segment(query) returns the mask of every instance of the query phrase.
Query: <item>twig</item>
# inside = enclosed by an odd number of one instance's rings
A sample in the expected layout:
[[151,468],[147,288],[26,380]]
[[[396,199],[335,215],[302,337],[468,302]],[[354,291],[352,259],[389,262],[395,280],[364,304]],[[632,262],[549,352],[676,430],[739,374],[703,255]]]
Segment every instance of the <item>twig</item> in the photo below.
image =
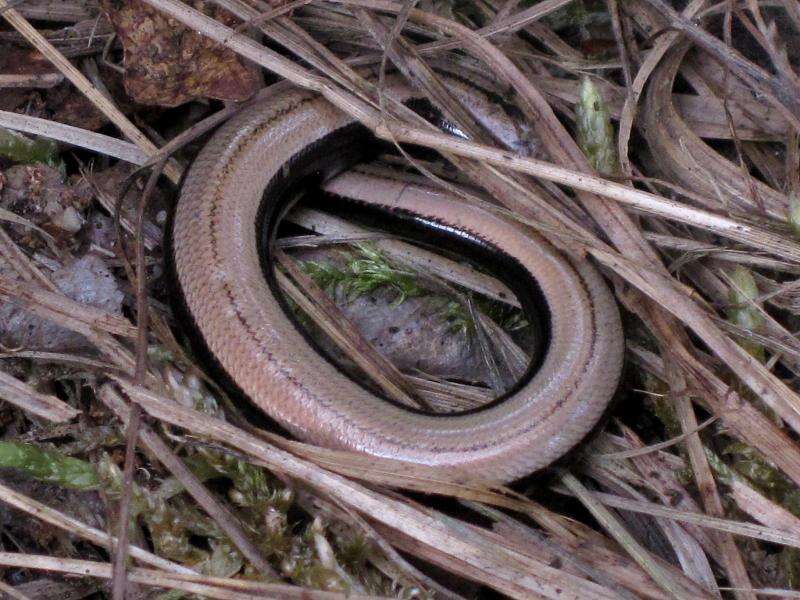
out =
[[54,87],[62,82],[64,78],[62,74],[58,73],[45,73],[43,74],[0,74],[0,89],[5,88],[43,88],[45,89]]
[[[188,594],[223,600],[267,600],[271,599],[302,600],[381,600],[381,597],[312,590],[289,585],[265,583],[240,579],[215,577],[191,573],[170,573],[146,568],[132,568],[130,576],[131,581],[141,585],[179,590]],[[0,552],[0,565],[41,570],[106,579],[110,579],[112,575],[111,565],[101,562],[18,553]]]
[[[120,499],[118,515],[118,543],[113,556],[113,580],[112,591],[114,600],[124,600],[126,585],[126,575],[129,521],[133,490],[133,472],[136,444],[139,432],[141,417],[141,409],[138,404],[133,403],[125,432],[126,447],[123,471],[122,494]],[[135,234],[136,264],[136,303],[137,325],[136,354],[134,381],[139,385],[144,384],[147,362],[147,324],[148,308],[146,283],[145,248],[143,237],[143,227],[145,210],[165,165],[163,160],[152,168],[151,174],[141,195],[137,210]]]
[[80,412],[54,396],[40,393],[21,381],[0,369],[0,399],[15,405],[24,411],[55,423],[66,422],[77,416]]

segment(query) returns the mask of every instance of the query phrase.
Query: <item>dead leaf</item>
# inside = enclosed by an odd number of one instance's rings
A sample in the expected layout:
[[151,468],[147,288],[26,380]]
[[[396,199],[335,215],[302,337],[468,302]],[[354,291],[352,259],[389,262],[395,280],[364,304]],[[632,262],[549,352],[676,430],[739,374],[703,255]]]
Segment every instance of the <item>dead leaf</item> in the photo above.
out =
[[[176,106],[199,97],[239,101],[246,99],[256,91],[258,81],[254,67],[245,64],[231,51],[206,37],[196,34],[174,20],[136,0],[129,2],[114,0],[103,0],[102,5],[109,17],[123,45],[124,50],[125,84],[126,91],[137,103],[167,106]],[[231,25],[237,22],[230,14],[216,7],[209,7],[201,0],[194,0],[193,6],[223,23]]]

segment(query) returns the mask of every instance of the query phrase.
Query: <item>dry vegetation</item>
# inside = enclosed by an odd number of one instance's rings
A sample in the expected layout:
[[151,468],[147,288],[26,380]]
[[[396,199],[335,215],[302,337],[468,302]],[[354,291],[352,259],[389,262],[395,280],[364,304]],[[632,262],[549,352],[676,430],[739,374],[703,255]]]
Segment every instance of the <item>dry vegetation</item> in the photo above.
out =
[[[794,0],[669,3],[662,0],[461,0],[298,0],[270,6],[259,0],[0,1],[0,175],[0,468],[0,593],[12,598],[186,597],[245,598],[717,598],[800,597],[800,538],[800,295],[800,5]],[[210,130],[263,95],[261,88],[280,79],[318,92],[392,144],[427,146],[443,157],[403,166],[402,154],[382,155],[370,168],[392,170],[486,204],[545,236],[564,252],[590,257],[607,275],[625,312],[629,367],[621,397],[605,425],[569,462],[506,490],[471,481],[434,481],[406,465],[313,447],[254,427],[193,358],[172,315],[163,280],[162,227],[182,174]],[[315,233],[282,239],[277,273],[285,292],[310,325],[389,397],[436,410],[470,407],[500,393],[525,368],[524,317],[505,298],[504,285],[488,275],[392,238],[307,209],[290,218]],[[352,303],[369,294],[384,302],[383,318],[391,322],[399,305],[425,308],[455,349],[453,362],[472,360],[483,369],[483,382],[428,376],[401,367],[402,347],[387,356],[345,319],[357,317]],[[478,82],[515,110],[536,139],[534,152],[513,153],[474,121],[442,79],[452,75]],[[425,92],[469,140],[442,133],[382,94],[383,73],[396,70]]]

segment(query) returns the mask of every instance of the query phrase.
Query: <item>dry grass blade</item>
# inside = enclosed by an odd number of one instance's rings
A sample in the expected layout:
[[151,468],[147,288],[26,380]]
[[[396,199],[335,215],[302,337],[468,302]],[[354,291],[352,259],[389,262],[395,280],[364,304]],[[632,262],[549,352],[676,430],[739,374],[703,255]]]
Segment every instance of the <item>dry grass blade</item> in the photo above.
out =
[[[122,214],[121,226],[136,233],[138,278],[127,262],[127,281],[137,289],[138,331],[127,319],[68,300],[37,265],[55,268],[41,237],[61,262],[76,248],[56,251],[61,238],[34,218],[2,216],[11,232],[36,238],[32,258],[0,227],[0,297],[85,336],[99,351],[92,359],[55,352],[8,352],[0,356],[59,363],[101,378],[88,406],[102,401],[128,430],[123,504],[132,497],[134,443],[159,478],[164,473],[176,497],[231,542],[236,576],[206,577],[95,530],[0,484],[0,500],[114,553],[113,564],[0,552],[0,563],[111,580],[116,598],[122,598],[127,581],[215,598],[345,598],[340,594],[251,581],[250,573],[308,584],[272,548],[272,533],[306,548],[353,593],[415,587],[458,599],[407,562],[400,552],[513,598],[720,598],[724,580],[738,600],[783,593],[754,587],[765,582],[754,558],[764,548],[782,558],[799,555],[800,523],[788,501],[753,474],[741,478],[704,444],[710,439],[730,464],[740,451],[788,486],[800,484],[800,398],[790,374],[800,376],[800,347],[791,325],[799,310],[800,246],[792,213],[800,223],[797,131],[800,120],[799,81],[789,60],[799,12],[789,1],[691,2],[680,13],[654,11],[664,0],[607,1],[611,19],[598,25],[590,14],[576,28],[613,37],[619,56],[599,56],[555,16],[536,22],[570,0],[545,0],[517,11],[518,0],[484,0],[468,5],[415,4],[414,0],[292,0],[277,8],[262,0],[214,0],[210,18],[183,0],[143,0],[144,10],[159,10],[215,52],[233,52],[285,79],[238,105],[195,103],[175,112],[187,129],[141,126],[154,139],[172,139],[159,150],[65,58],[51,32],[37,32],[21,15],[40,14],[11,0],[0,0],[0,14],[48,59],[116,124],[133,143],[0,110],[0,125],[54,139],[144,166],[153,166],[241,110],[293,85],[315,91],[403,154],[359,169],[368,176],[391,179],[386,165],[413,166],[395,180],[406,188],[436,183],[456,200],[478,205],[536,232],[573,258],[588,256],[613,281],[618,301],[636,317],[633,334],[662,355],[632,345],[628,359],[642,372],[649,410],[658,416],[663,402],[682,428],[666,441],[642,427],[647,446],[621,422],[622,437],[603,432],[577,467],[600,491],[567,472],[551,491],[575,497],[595,517],[590,526],[574,519],[574,499],[554,512],[519,493],[475,480],[464,470],[434,476],[423,466],[301,443],[251,426],[210,378],[200,383],[199,367],[174,338],[156,286],[150,299],[144,287],[145,250],[155,250],[163,241],[156,225]],[[329,245],[367,238],[436,293],[452,294],[479,324],[476,345],[504,359],[492,383],[525,369],[528,359],[505,330],[474,311],[463,289],[517,306],[509,287],[471,267],[317,212],[302,209],[291,219],[320,235],[291,239],[291,245]],[[346,324],[332,301],[278,247],[276,275],[291,303],[304,310],[387,395],[413,405],[412,395],[447,408],[461,395],[479,405],[492,390],[399,372]],[[597,176],[569,131],[580,96],[577,81],[588,72],[620,123],[621,178]],[[190,471],[198,457],[214,455],[270,482],[257,492],[303,511],[309,539],[285,534],[285,506],[240,503]],[[449,136],[385,93],[383,72],[388,61],[466,136]],[[0,398],[13,394],[25,411],[55,421],[72,419],[78,411],[0,371]],[[728,323],[731,263],[752,267],[756,290],[748,301],[764,313],[758,328]],[[459,87],[470,83],[483,90],[526,132],[524,144],[511,143],[475,114]],[[733,52],[729,26],[736,17],[779,76],[769,82],[764,68]],[[356,570],[346,558],[341,538],[354,532],[369,539],[370,552]],[[447,164],[408,156],[406,143],[434,149]],[[29,439],[42,444],[58,439],[30,419]],[[742,339],[762,345],[768,360],[758,361],[736,342]],[[437,509],[443,500],[477,519],[456,519]],[[627,156],[634,127],[649,146]],[[157,569],[125,567],[125,553]],[[109,43],[102,59],[118,60],[119,45]],[[132,536],[155,533],[144,518]],[[210,461],[214,479],[234,476]],[[698,425],[694,403],[713,415]],[[785,10],[787,27],[765,22]],[[685,456],[663,451],[684,443]],[[0,34],[0,40],[22,40],[13,31]],[[372,587],[371,575],[395,587]],[[89,18],[98,14],[93,0],[86,0]],[[114,199],[98,194],[99,204],[111,207]],[[693,486],[679,479],[691,467]],[[56,15],[58,4],[36,0]],[[182,167],[169,162],[173,181]],[[62,17],[78,14],[67,2]],[[148,420],[136,427],[140,406]],[[127,533],[124,507],[118,524]],[[149,313],[154,330],[141,326]],[[748,538],[739,550],[733,536]],[[640,117],[635,112],[647,85]]]
[[718,456],[706,449],[709,461],[730,489],[730,494],[741,510],[760,523],[777,530],[784,531],[800,535],[800,519],[785,508],[770,500],[754,488],[742,477],[724,465]]
[[[722,532],[765,541],[795,548],[800,548],[800,532],[773,528],[745,522],[733,521],[728,519],[713,517],[701,512],[696,513],[674,509],[645,501],[634,500],[602,492],[592,492],[593,498],[598,502],[609,507],[670,519],[680,522],[689,523]],[[577,496],[575,490],[569,489],[568,492]]]
[[77,416],[80,412],[52,395],[39,393],[28,385],[5,372],[0,369],[0,399],[15,405],[24,411],[55,423],[68,421]]
[[[686,388],[686,382],[679,367],[668,359],[665,365],[670,387],[673,392],[677,415],[683,431],[687,435],[684,442],[689,456],[692,472],[707,514],[719,517],[725,516],[722,502],[699,436],[698,427],[693,405],[688,394],[677,391]],[[723,565],[730,580],[738,587],[748,588],[752,586],[742,557],[732,537],[725,534],[717,534],[716,541],[721,553]],[[758,600],[743,593],[741,600]]]
[[[684,42],[670,52],[654,71],[643,109],[641,127],[650,147],[661,159],[661,168],[684,186],[702,194],[702,204],[714,210],[729,210],[734,207],[744,214],[757,210],[766,212],[774,218],[784,220],[787,202],[785,194],[749,175],[744,176],[740,166],[723,157],[703,141],[679,113],[671,98],[671,92],[676,78],[684,63],[684,58],[690,46]],[[719,101],[717,95],[709,96],[709,101]]]
[[[695,535],[680,525],[667,519],[655,518],[653,520],[665,537],[677,558],[682,570],[687,577],[718,598],[721,596],[717,588],[716,577],[712,569],[705,548]],[[618,491],[621,495],[640,500],[646,500],[646,496],[637,489],[636,484],[641,488],[642,483],[626,476],[630,473],[613,465],[600,466],[596,461],[590,460],[583,465],[583,470],[605,488]],[[627,521],[636,524],[637,520],[632,520],[629,515],[625,515]],[[650,476],[649,472],[644,477]]]
[[617,459],[634,458],[646,454],[660,451],[678,444],[685,440],[688,436],[699,432],[718,420],[719,419],[714,416],[709,418],[690,430],[663,442],[623,451],[609,453],[601,455],[601,458],[608,459]]
[[101,134],[48,120],[0,110],[0,126],[31,134],[43,136],[139,165],[147,161],[148,154],[134,144]]
[[[446,152],[479,159],[555,180],[577,188],[628,201],[639,209],[658,205],[660,214],[674,218],[686,217],[690,213],[697,216],[703,227],[733,238],[771,246],[775,252],[784,255],[798,254],[784,238],[764,232],[756,232],[749,226],[701,211],[702,216],[694,209],[621,186],[549,165],[534,169],[530,159],[523,159],[486,147],[481,147],[469,142],[454,141],[451,137],[401,126],[388,125],[384,122],[374,128],[378,136],[386,139],[420,143]],[[230,46],[234,49],[303,85],[318,89],[332,101],[363,121],[370,123],[363,106],[355,106],[351,99],[343,98],[341,93],[326,86],[318,80],[312,81],[294,65],[288,65],[247,42],[223,35],[225,28],[212,20],[203,18],[165,0],[154,4]],[[712,336],[711,344],[752,387],[760,392],[766,392],[771,404],[779,405],[784,403],[784,396],[794,397],[792,393],[768,373],[753,364],[744,362],[729,340],[723,340],[715,325],[703,328],[705,336]],[[683,302],[682,315],[688,307],[688,314],[695,318],[700,317],[697,306]],[[667,305],[672,305],[676,297],[671,294],[671,298],[655,296]],[[397,10],[393,3],[379,3],[381,8]],[[767,386],[754,383],[765,378]],[[552,177],[556,171],[560,177]],[[413,10],[411,16],[417,15]]]
[[[740,367],[736,374],[771,407],[790,423],[795,430],[800,431],[800,400],[790,388],[727,336],[722,333],[707,312],[703,311],[684,293],[678,290],[675,280],[659,273],[648,272],[639,265],[633,265],[607,253],[593,250],[592,255],[604,264],[621,274],[641,291],[654,300],[669,300],[665,304],[673,315],[702,337],[727,364]],[[675,335],[667,330],[663,333],[668,339]],[[661,286],[655,282],[660,279]]]
[[[629,156],[629,144],[637,105],[646,83],[652,72],[669,49],[678,39],[680,35],[675,32],[669,32],[660,37],[643,62],[628,90],[628,94],[621,112],[618,140],[618,153],[621,170],[624,174],[630,175],[632,171]],[[682,14],[691,18],[707,4],[707,0],[693,0],[684,10]]]
[[744,588],[722,587],[721,586],[720,591],[741,592],[752,593],[760,596],[775,597],[782,599],[787,599],[800,598],[800,592],[794,591],[795,590],[772,588]]
[[64,78],[60,73],[48,73],[46,74],[22,74],[18,75],[6,74],[0,75],[0,88],[50,88],[54,87],[62,82]]
[[114,372],[114,367],[108,362],[74,354],[42,351],[33,351],[17,350],[12,352],[0,353],[0,359],[17,358],[27,358],[41,361],[47,363],[52,363],[69,364],[88,369],[94,369],[104,372]]
[[25,281],[34,283],[48,290],[54,291],[56,287],[42,272],[12,239],[2,226],[0,226],[0,263],[4,263],[19,277]]
[[[683,360],[686,368],[701,385],[697,386],[695,398],[705,407],[719,418],[722,424],[727,427],[734,436],[757,449],[772,461],[796,483],[800,484],[800,450],[797,445],[781,428],[750,404],[741,399],[737,393],[710,370],[699,363],[692,356],[683,356]],[[633,363],[666,382],[662,360],[650,352],[639,347],[629,347],[629,357]]]
[[48,21],[74,23],[96,17],[96,9],[91,2],[84,0],[46,1],[32,2],[27,0],[13,2],[9,1],[8,5],[13,6],[25,17],[31,19],[40,19]]
[[597,494],[591,493],[582,485],[574,475],[564,472],[561,476],[561,481],[584,505],[609,533],[667,594],[681,599],[700,598],[712,599],[708,593],[695,585],[687,579],[679,581],[667,571],[653,557],[618,521],[597,499]]
[[[117,542],[115,538],[70,516],[66,515],[4,485],[0,484],[0,501],[43,521],[52,526],[82,538],[108,550]],[[166,571],[181,573],[194,573],[191,569],[164,559],[138,547],[130,546],[130,555],[138,561]]]
[[721,62],[726,65],[738,76],[763,93],[767,100],[791,122],[796,130],[800,130],[800,89],[796,85],[794,79],[786,76],[780,72],[775,76],[765,71],[757,65],[751,62],[738,52],[694,23],[689,19],[678,13],[662,0],[644,0],[669,19],[672,26],[685,34],[697,44],[710,52]]
[[[631,477],[619,476],[629,483],[649,490],[659,498],[662,504],[668,505],[675,509],[698,513],[702,510],[694,498],[678,479],[672,469],[682,469],[687,466],[684,462],[673,455],[664,453],[651,454],[635,456],[630,460],[635,470]],[[719,564],[723,564],[723,558],[717,541],[704,529],[692,524],[681,523],[681,527],[698,542],[708,556],[715,560]],[[625,440],[634,447],[641,447],[643,443],[629,430],[625,430]],[[677,464],[671,465],[668,461],[677,459]],[[637,471],[642,481],[636,480]],[[635,499],[643,499],[636,495]]]
[[338,520],[351,526],[363,533],[366,539],[370,543],[379,548],[380,552],[370,556],[368,560],[384,573],[395,579],[400,572],[410,580],[435,593],[437,598],[444,600],[466,600],[464,597],[450,590],[419,570],[398,553],[369,523],[353,511],[307,492],[299,492],[298,497],[299,504],[311,514],[315,514],[331,522]]
[[[131,568],[129,576],[131,582],[146,586],[170,589],[209,598],[224,600],[296,600],[381,600],[374,596],[369,596],[310,590],[288,585],[259,583],[240,579],[229,579],[186,573],[180,574],[142,568]],[[111,578],[112,569],[109,563],[18,553],[0,552],[0,566],[17,567],[107,579]]]
[[[710,230],[718,234],[800,261],[800,247],[784,238],[734,220],[605,180],[596,176],[567,169],[553,164],[514,154],[493,147],[459,139],[449,135],[388,122],[359,100],[307,72],[302,68],[225,26],[173,0],[145,0],[151,5],[166,12],[178,20],[229,47],[233,50],[303,87],[318,91],[336,105],[372,128],[379,138],[394,142],[403,142],[431,147],[445,153],[478,160],[486,163],[531,175],[583,191],[613,199],[643,212]],[[389,2],[380,5],[394,9],[394,4]]]
[[4,582],[0,582],[0,594],[9,599],[14,600],[31,600],[30,597],[17,590],[12,586]]
[[[442,477],[431,477],[430,472],[423,467],[388,458],[369,456],[347,451],[333,450],[289,440],[277,435],[259,431],[258,435],[277,447],[335,473],[372,484],[431,494],[446,495],[510,509],[529,514],[536,513],[538,509],[535,504],[505,489],[496,490],[483,482],[472,479],[466,474],[454,471]],[[271,465],[256,459],[253,463],[268,467]]]
[[4,221],[17,224],[33,230],[37,232],[43,238],[54,255],[59,256],[59,250],[52,236],[41,228],[29,220],[17,215],[17,214],[4,208],[0,208],[0,221]]
[[[514,14],[502,18],[498,18],[485,27],[476,30],[474,34],[487,38],[502,33],[515,31],[523,28],[535,21],[569,4],[572,0],[544,0]],[[462,43],[455,41],[439,41],[420,45],[418,49],[421,54],[428,54],[458,48]]]
[[445,134],[418,130],[402,125],[381,124],[376,130],[377,137],[421,145],[463,157],[470,158],[530,175],[586,192],[612,199],[643,214],[660,217],[707,230],[724,237],[745,243],[757,249],[769,251],[782,258],[800,262],[800,246],[787,238],[731,218],[723,216],[603,179],[599,177],[563,168],[547,162],[512,154],[493,147],[456,139]]
[[[493,530],[507,542],[524,551],[551,560],[562,560],[567,568],[573,568],[578,572],[613,590],[624,600],[632,600],[643,596],[649,598],[665,598],[664,593],[649,579],[645,573],[637,568],[605,569],[603,565],[590,562],[576,552],[571,552],[567,545],[561,545],[558,539],[552,539],[540,531],[527,526],[498,510],[470,502],[469,507],[494,520]],[[617,561],[615,567],[622,566],[622,561]],[[636,595],[632,594],[629,590],[636,590]]]
[[56,322],[88,337],[92,337],[95,332],[101,331],[131,339],[136,337],[136,329],[130,322],[122,317],[114,315],[97,308],[71,300],[60,293],[46,290],[41,287],[24,282],[16,281],[4,276],[0,275],[0,298],[19,304],[29,311],[39,316]]

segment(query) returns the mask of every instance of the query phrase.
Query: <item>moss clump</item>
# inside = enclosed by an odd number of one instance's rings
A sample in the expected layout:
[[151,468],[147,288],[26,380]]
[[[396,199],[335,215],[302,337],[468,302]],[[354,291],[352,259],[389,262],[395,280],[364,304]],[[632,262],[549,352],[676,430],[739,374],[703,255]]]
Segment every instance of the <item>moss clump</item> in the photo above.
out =
[[[438,295],[438,293],[427,288],[419,282],[419,273],[409,269],[401,269],[391,263],[379,250],[368,244],[353,244],[355,252],[342,252],[341,256],[345,259],[344,267],[313,261],[305,261],[301,263],[302,270],[332,297],[339,290],[349,302],[362,295],[384,288],[389,289],[395,293],[394,305],[398,305],[408,298],[430,295]],[[507,331],[515,331],[525,328],[529,324],[522,311],[504,304],[467,292],[475,302],[477,310],[486,315]],[[452,333],[474,331],[474,324],[470,314],[461,303],[446,297],[442,297],[442,316],[451,325],[450,329]]]
[[76,490],[93,490],[98,488],[100,483],[94,468],[91,463],[65,455],[53,450],[46,450],[32,444],[10,441],[0,442],[0,467],[8,467],[17,469],[29,477],[45,482]]
[[0,127],[0,156],[7,158],[15,162],[24,164],[33,163],[42,163],[63,171],[64,166],[58,155],[58,146],[55,141],[45,138],[32,139],[7,129]]
[[396,293],[395,302],[399,304],[407,298],[423,295],[426,291],[417,282],[418,275],[414,271],[397,268],[388,261],[380,251],[368,244],[354,244],[355,252],[342,252],[341,256],[345,259],[345,266],[341,268],[331,264],[312,261],[304,261],[301,267],[319,286],[332,296],[339,289],[350,302],[362,295],[372,292],[380,288],[388,288]]

